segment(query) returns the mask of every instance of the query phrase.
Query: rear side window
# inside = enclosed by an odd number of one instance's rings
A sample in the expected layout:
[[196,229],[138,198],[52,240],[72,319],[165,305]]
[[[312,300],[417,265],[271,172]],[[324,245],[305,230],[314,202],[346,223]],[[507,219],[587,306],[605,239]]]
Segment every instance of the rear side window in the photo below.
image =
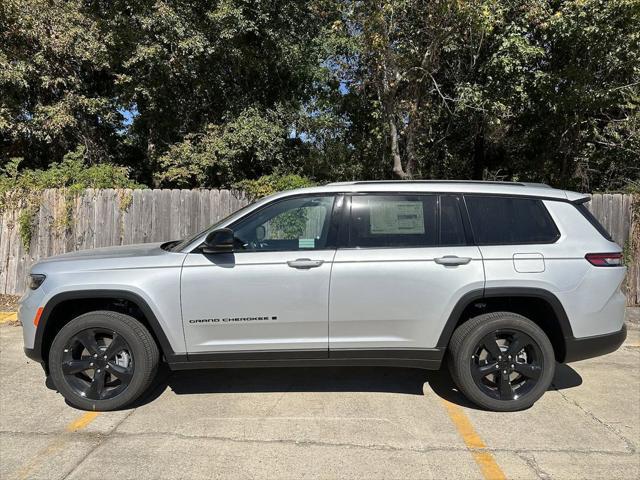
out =
[[443,245],[466,245],[466,239],[462,216],[460,210],[460,198],[453,196],[423,195],[353,195],[351,206],[351,220],[349,226],[349,247],[373,248],[378,247],[427,247]]
[[436,246],[438,239],[436,228],[437,210],[437,195],[418,196],[398,195],[387,196],[379,195],[352,196],[351,219],[349,233],[349,247],[399,247]]
[[489,196],[477,196],[465,195],[465,197],[476,242],[480,245],[497,245],[520,244],[554,243],[561,235],[541,200],[525,198]]

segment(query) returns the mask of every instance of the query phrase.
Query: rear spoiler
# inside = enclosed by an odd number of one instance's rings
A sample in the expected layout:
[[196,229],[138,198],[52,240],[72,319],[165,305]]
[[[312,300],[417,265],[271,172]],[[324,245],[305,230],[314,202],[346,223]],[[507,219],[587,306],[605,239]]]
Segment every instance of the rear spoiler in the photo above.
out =
[[588,202],[591,201],[591,195],[587,194],[570,191],[566,191],[567,200],[575,204],[583,204]]

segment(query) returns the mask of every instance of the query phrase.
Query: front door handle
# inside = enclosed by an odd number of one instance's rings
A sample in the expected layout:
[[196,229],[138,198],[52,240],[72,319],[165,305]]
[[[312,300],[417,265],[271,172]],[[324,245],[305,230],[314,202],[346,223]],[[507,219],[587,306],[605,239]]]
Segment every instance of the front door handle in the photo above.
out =
[[288,266],[293,268],[302,269],[306,269],[315,268],[321,266],[324,262],[324,260],[312,260],[308,258],[302,258],[294,260],[287,261]]
[[439,258],[435,258],[435,263],[446,266],[452,266],[463,265],[467,264],[471,261],[471,257],[460,257],[453,255],[447,255]]

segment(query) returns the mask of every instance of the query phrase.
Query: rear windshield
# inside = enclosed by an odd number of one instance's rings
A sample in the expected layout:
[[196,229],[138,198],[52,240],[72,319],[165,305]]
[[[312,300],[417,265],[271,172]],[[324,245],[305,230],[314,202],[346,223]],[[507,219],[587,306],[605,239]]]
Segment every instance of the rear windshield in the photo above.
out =
[[464,195],[469,213],[473,232],[477,245],[484,245],[542,244],[555,242],[561,235],[542,201],[538,199],[513,197]]
[[591,212],[586,205],[587,202],[583,202],[585,203],[575,204],[575,205],[578,210],[596,229],[604,238],[610,241],[613,241],[611,235],[606,229]]

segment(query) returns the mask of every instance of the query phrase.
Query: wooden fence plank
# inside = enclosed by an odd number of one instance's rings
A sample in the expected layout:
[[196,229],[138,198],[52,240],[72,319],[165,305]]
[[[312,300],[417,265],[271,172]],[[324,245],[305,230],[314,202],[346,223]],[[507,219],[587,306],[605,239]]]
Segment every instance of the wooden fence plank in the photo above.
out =
[[198,215],[199,221],[197,230],[202,231],[212,223],[212,219],[210,218],[211,206],[209,192],[205,190],[201,190],[199,193],[200,197],[200,210]]

